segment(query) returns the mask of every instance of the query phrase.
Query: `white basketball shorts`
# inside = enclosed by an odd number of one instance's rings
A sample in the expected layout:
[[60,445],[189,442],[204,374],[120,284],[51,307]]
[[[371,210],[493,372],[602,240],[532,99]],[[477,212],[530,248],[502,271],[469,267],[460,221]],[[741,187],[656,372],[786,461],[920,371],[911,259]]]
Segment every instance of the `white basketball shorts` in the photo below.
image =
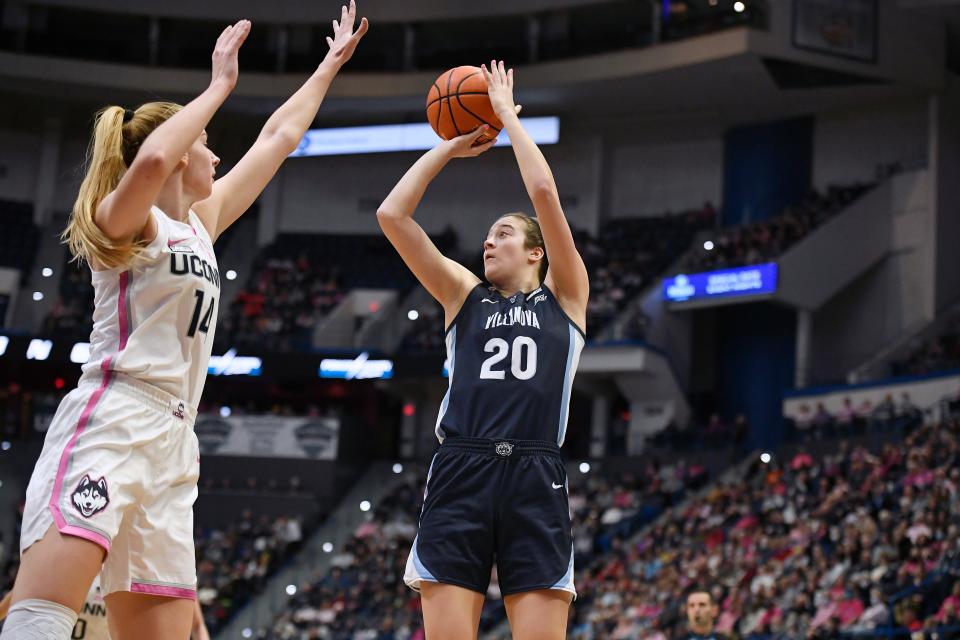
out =
[[21,552],[25,551],[54,525],[63,534],[81,537],[101,546],[107,552],[101,576],[102,595],[120,591],[195,599],[196,575],[193,536],[193,505],[196,499],[199,470],[199,447],[193,428],[195,413],[190,404],[126,375],[106,370],[99,379],[85,381],[63,399],[47,432],[44,445],[28,486],[21,539]]

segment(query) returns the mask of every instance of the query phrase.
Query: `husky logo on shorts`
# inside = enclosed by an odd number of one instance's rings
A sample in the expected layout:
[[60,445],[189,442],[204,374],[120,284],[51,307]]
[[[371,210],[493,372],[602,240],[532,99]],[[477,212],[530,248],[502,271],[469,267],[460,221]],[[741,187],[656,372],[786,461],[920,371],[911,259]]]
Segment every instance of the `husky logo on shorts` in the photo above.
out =
[[72,502],[84,517],[88,518],[101,511],[109,504],[109,499],[106,480],[102,476],[95,483],[91,480],[89,475],[85,475],[82,479],[72,495]]
[[513,450],[513,445],[507,442],[500,442],[496,443],[495,450],[497,454],[503,457],[507,457],[511,455]]
[[172,412],[173,416],[180,419],[184,419],[184,414],[185,406],[183,402],[180,402],[177,408]]

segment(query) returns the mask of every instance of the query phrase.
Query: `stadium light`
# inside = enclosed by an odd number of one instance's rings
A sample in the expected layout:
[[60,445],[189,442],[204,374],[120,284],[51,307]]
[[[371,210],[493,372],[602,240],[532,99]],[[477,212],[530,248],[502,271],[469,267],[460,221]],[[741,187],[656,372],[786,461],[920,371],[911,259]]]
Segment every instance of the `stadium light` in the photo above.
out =
[[78,342],[72,346],[70,356],[70,361],[77,364],[84,364],[89,360],[90,354],[90,344],[86,342]]
[[42,361],[47,359],[52,349],[53,344],[51,340],[32,339],[29,344],[26,354],[26,359]]
[[[424,150],[432,148],[440,141],[429,123],[416,123],[329,128],[308,130],[290,157],[299,157]],[[535,143],[542,145],[559,143],[560,119],[555,116],[543,117],[520,118],[524,128]],[[497,147],[510,145],[509,137],[504,131],[498,138]]]
[[322,359],[318,372],[320,378],[328,378],[352,380],[371,379],[390,379],[393,375],[393,362],[387,359],[377,360],[371,360],[368,352],[363,352],[354,359]]
[[208,374],[216,376],[225,375],[237,375],[260,376],[262,373],[262,359],[257,357],[249,356],[238,356],[236,348],[231,348],[221,356],[213,355],[209,358],[208,365]]

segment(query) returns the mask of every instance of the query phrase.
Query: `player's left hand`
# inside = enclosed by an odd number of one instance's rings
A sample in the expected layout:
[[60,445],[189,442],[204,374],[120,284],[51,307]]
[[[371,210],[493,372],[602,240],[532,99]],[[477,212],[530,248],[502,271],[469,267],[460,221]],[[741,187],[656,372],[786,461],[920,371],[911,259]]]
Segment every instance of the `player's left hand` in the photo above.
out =
[[333,20],[334,37],[327,36],[326,40],[330,48],[323,62],[331,62],[339,67],[346,63],[352,56],[359,42],[368,30],[369,24],[366,18],[362,18],[356,32],[353,31],[356,15],[356,5],[355,0],[350,0],[349,7],[342,5],[340,21]]
[[490,125],[484,125],[472,131],[462,135],[440,143],[440,145],[451,158],[456,158],[475,157],[485,152],[491,148],[496,144],[497,139],[495,138],[482,142],[480,141],[487,137],[490,129]]
[[490,69],[485,64],[481,66],[482,71],[487,84],[488,93],[494,112],[501,121],[509,114],[519,114],[523,106],[514,104],[513,89],[514,84],[513,75],[513,69],[506,69],[503,61],[491,60]]

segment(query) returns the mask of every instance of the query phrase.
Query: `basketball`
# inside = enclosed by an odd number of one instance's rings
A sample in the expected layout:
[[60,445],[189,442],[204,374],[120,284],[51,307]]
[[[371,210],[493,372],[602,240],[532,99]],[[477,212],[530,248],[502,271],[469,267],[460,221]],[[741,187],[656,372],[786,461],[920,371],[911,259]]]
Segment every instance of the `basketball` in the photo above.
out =
[[481,69],[474,66],[461,66],[446,71],[436,80],[429,90],[426,102],[427,119],[434,130],[442,139],[448,140],[471,131],[487,123],[491,128],[490,132],[477,141],[479,145],[496,137],[503,125],[495,114],[488,95],[486,83]]

